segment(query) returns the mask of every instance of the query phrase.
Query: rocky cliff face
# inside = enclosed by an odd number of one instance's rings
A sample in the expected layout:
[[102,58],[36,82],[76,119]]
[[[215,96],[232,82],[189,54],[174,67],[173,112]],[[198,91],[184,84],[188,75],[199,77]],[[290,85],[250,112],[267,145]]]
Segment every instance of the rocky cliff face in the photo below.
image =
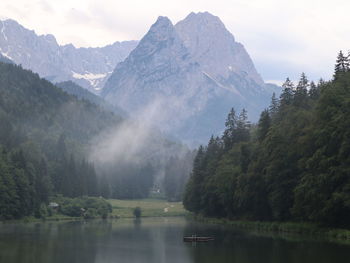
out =
[[72,44],[68,45],[60,46],[53,35],[43,35],[39,36],[33,31],[25,28],[13,20],[0,21],[0,53],[17,64],[21,64],[25,69],[29,69],[37,73],[41,76],[53,82],[57,82],[69,80],[73,80],[82,86],[95,92],[101,88],[118,63],[126,58],[132,49],[137,45],[137,41],[131,41],[119,42],[100,48],[75,48]]
[[176,30],[185,45],[191,54],[194,60],[200,64],[203,71],[219,81],[229,78],[231,75],[236,74],[244,78],[248,78],[260,85],[264,85],[263,80],[257,72],[252,61],[243,46],[243,45],[235,41],[234,36],[226,29],[224,25],[218,17],[214,16],[207,12],[202,13],[191,13],[186,18],[175,25]]
[[159,127],[164,131],[172,134],[190,143],[206,141],[212,133],[219,134],[223,129],[223,123],[230,108],[235,107],[238,111],[245,107],[250,114],[251,119],[256,120],[262,109],[267,106],[272,94],[271,89],[266,87],[244,47],[235,41],[233,36],[226,29],[219,18],[207,13],[191,13],[185,20],[181,21],[174,26],[168,18],[160,17],[126,59],[118,65],[106,84],[101,94],[110,102],[119,105],[136,117],[140,117]]

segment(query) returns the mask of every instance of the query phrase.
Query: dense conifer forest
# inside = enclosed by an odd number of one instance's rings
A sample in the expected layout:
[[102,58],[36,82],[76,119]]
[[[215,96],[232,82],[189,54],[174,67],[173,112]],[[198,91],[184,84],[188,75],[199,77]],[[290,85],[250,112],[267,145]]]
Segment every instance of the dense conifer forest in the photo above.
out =
[[86,160],[86,152],[89,140],[101,130],[112,125],[118,125],[123,119],[87,101],[82,101],[66,93],[52,84],[33,73],[13,64],[0,63],[0,205],[0,218],[9,219],[32,215],[40,217],[41,206],[48,203],[50,196],[58,193],[68,197],[76,197],[85,195],[96,196],[103,194],[102,187],[96,175],[94,165]]
[[[193,157],[193,153],[189,151],[186,157],[176,156],[184,149],[182,145],[171,142],[155,131],[138,157],[139,161],[123,163],[116,161],[97,169],[96,164],[90,160],[89,155],[96,147],[94,137],[101,138],[104,131],[117,130],[126,122],[125,118],[117,114],[118,109],[111,108],[101,99],[89,93],[73,83],[61,83],[58,87],[30,71],[6,62],[0,64],[0,219],[15,219],[33,215],[40,218],[45,208],[51,200],[67,200],[60,197],[74,198],[86,196],[112,198],[144,198],[148,196],[155,182],[155,176],[160,170],[164,170],[165,181],[163,186],[163,181],[157,183],[165,192],[169,200],[179,200],[190,170]],[[179,169],[174,173],[175,166]],[[62,89],[69,89],[67,93]],[[160,154],[166,157],[159,158]]]
[[190,211],[210,217],[222,217],[234,219],[273,221],[306,221],[319,223],[323,225],[339,227],[350,227],[350,77],[348,57],[340,52],[337,59],[333,81],[326,82],[321,79],[318,84],[309,82],[304,72],[296,85],[287,78],[283,86],[283,91],[279,99],[273,96],[270,107],[262,112],[258,123],[252,126],[247,119],[247,114],[244,110],[238,115],[233,108],[227,117],[225,131],[221,137],[211,138],[207,146],[200,147],[194,161],[194,167],[184,195],[184,205]]

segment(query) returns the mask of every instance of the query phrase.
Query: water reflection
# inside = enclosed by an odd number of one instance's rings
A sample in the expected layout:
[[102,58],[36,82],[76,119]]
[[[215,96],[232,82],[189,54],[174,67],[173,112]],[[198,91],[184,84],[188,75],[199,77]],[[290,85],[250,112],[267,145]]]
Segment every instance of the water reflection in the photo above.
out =
[[[13,263],[62,263],[77,262],[90,263],[108,263],[115,262],[126,263],[153,262],[157,263],[174,262],[188,263],[193,262],[204,263],[208,262],[259,263],[275,263],[279,262],[294,263],[309,263],[348,262],[350,254],[350,246],[312,240],[292,241],[273,236],[269,237],[262,237],[233,228],[224,226],[199,224],[192,222],[188,222],[183,218],[150,218],[139,220],[117,220],[111,221],[101,220],[66,222],[33,223],[23,224],[0,224],[0,262]],[[190,243],[183,243],[182,238],[194,234],[215,237],[215,241],[207,243],[198,243],[194,246]]]

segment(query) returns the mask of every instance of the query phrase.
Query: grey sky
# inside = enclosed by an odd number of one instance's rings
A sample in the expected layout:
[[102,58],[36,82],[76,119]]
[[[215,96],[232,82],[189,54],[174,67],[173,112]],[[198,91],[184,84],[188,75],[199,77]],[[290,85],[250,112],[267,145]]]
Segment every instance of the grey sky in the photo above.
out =
[[34,30],[39,34],[53,33],[60,44],[72,43],[76,46],[101,46],[117,41],[136,39],[140,39],[159,15],[167,16],[175,23],[184,18],[189,12],[207,11],[220,17],[226,26],[240,43],[244,45],[255,63],[257,69],[265,80],[283,80],[288,76],[295,80],[303,70],[312,79],[316,80],[322,77],[327,79],[331,77],[335,58],[340,49],[347,51],[350,44],[350,1],[346,0],[295,0],[291,1],[279,0],[180,0],[173,1],[157,0],[129,0],[125,1],[113,0],[30,0],[0,0],[0,18],[13,18],[26,27]]

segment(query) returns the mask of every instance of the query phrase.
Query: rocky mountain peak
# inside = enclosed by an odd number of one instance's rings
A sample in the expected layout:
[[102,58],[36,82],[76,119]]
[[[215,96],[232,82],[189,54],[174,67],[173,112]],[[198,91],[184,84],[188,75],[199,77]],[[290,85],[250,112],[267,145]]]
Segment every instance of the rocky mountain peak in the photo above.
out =
[[171,21],[168,17],[164,16],[159,16],[156,21],[151,27],[152,30],[152,28],[154,29],[158,27],[172,27],[173,25]]
[[[141,96],[145,98],[154,95],[158,92],[170,93],[171,89],[167,87],[159,87],[157,82],[168,80],[169,77],[174,77],[178,72],[186,70],[188,66],[188,61],[189,53],[176,31],[171,21],[166,17],[160,16],[141,40],[137,46],[124,61],[118,64],[102,91],[102,96],[106,96],[112,101],[116,90],[114,83],[118,83],[128,88],[128,92],[123,93],[119,88],[117,93],[120,98],[125,98],[118,104],[128,110],[139,108],[140,104],[130,103],[131,99],[128,95],[134,90],[136,94],[138,87],[143,87],[143,92],[147,92]],[[127,79],[132,75],[133,80]],[[137,98],[133,97],[132,102]]]
[[265,85],[256,70],[252,61],[242,45],[238,43],[219,18],[207,12],[202,13],[192,13],[174,26],[167,17],[159,17],[142,39],[137,46],[123,62],[119,63],[103,88],[102,94],[109,102],[120,106],[133,116],[143,119],[146,114],[147,123],[157,126],[167,133],[175,135],[189,143],[193,142],[194,138],[200,141],[206,141],[212,133],[220,134],[227,113],[232,106],[238,111],[243,108],[247,109],[254,121],[262,109],[268,105],[272,92],[265,89]]
[[175,27],[178,34],[190,52],[194,60],[201,64],[205,72],[209,74],[218,81],[229,78],[233,74],[240,76],[247,76],[259,85],[263,85],[263,80],[257,72],[250,57],[244,48],[240,43],[236,42],[234,37],[226,28],[219,17],[213,15],[207,12],[202,13],[191,13],[183,20],[178,22]]
[[195,25],[203,31],[209,32],[213,30],[223,30],[227,31],[226,27],[225,26],[218,16],[216,16],[208,12],[199,12],[197,13],[191,12],[185,19],[177,23],[177,26],[182,23],[188,25],[190,24]]
[[151,27],[147,33],[140,42],[140,45],[143,40],[150,41],[161,41],[168,40],[170,36],[171,37],[174,37],[175,34],[177,34],[173,25],[169,18],[163,16],[159,16],[157,20]]
[[[133,50],[128,58],[121,64],[134,63],[134,65],[138,69],[136,72],[143,73],[148,71],[155,67],[160,70],[165,70],[163,68],[174,67],[179,56],[184,58],[188,52],[179,36],[178,35],[171,21],[166,17],[160,16],[157,20],[151,27],[144,37],[140,41],[137,47]],[[137,64],[133,62],[137,61]]]
[[56,38],[53,36],[55,35],[49,34],[41,36],[48,42],[53,45],[58,46],[58,44]]
[[0,20],[0,54],[4,57],[11,60],[17,64],[21,64],[24,68],[29,69],[37,73],[41,76],[53,82],[60,82],[70,80],[74,81],[80,85],[94,92],[96,92],[102,88],[106,80],[119,62],[123,61],[131,51],[137,45],[137,41],[133,41],[115,42],[114,44],[99,48],[76,48],[71,44],[60,46],[53,35],[49,34],[45,35],[38,35],[32,30],[25,28],[14,20],[8,19],[3,21]]

